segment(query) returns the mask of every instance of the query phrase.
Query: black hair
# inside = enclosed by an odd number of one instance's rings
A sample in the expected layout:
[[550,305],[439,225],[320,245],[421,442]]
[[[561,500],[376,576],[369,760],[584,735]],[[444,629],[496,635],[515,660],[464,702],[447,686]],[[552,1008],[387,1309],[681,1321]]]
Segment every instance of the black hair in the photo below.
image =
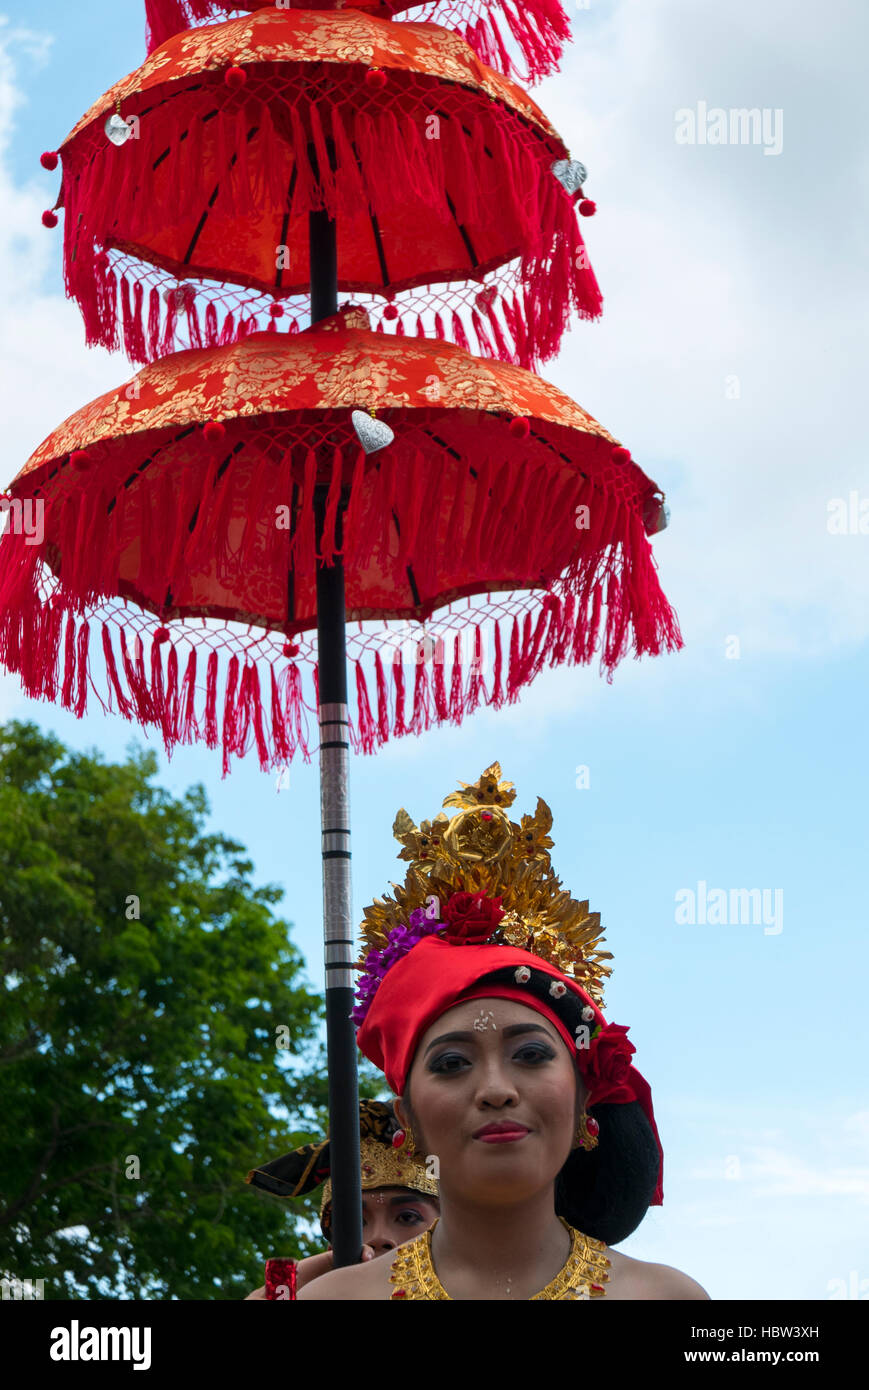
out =
[[616,1245],[628,1237],[641,1223],[654,1196],[659,1166],[659,1153],[651,1126],[639,1102],[631,1101],[619,1104],[605,1103],[589,1107],[587,1113],[596,1119],[600,1128],[597,1145],[593,1150],[577,1149],[572,1151],[555,1181],[555,1211],[577,1229],[610,1245]]

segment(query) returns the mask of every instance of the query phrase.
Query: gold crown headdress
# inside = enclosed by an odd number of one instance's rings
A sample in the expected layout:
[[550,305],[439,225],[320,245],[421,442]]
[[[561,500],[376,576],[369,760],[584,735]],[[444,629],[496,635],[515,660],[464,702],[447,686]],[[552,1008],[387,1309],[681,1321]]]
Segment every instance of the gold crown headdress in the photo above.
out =
[[417,826],[403,807],[397,814],[392,831],[403,847],[398,857],[410,862],[403,884],[390,884],[394,892],[365,908],[361,931],[365,943],[363,954],[387,947],[390,932],[409,923],[411,913],[437,898],[439,911],[455,892],[483,893],[500,899],[504,912],[490,940],[530,951],[575,979],[599,1007],[603,1007],[603,984],[611,972],[612,954],[599,948],[603,938],[599,914],[590,912],[588,901],[578,902],[563,888],[550,860],[552,812],[539,796],[534,815],[525,814],[517,825],[506,813],[516,796],[512,783],[501,780],[501,764],[494,762],[472,783],[459,782],[459,789],[445,797],[442,805],[460,808],[452,818],[442,812]]
[[[404,1187],[423,1194],[438,1196],[437,1180],[430,1175],[424,1156],[394,1147],[393,1138],[398,1128],[392,1105],[363,1098],[359,1103],[360,1123],[361,1186],[363,1191],[387,1187]],[[321,1228],[328,1238],[331,1227],[331,1202],[332,1194],[329,1135],[323,1139],[305,1144],[285,1155],[249,1172],[245,1182],[282,1198],[293,1198],[311,1192],[322,1185],[320,1209]]]

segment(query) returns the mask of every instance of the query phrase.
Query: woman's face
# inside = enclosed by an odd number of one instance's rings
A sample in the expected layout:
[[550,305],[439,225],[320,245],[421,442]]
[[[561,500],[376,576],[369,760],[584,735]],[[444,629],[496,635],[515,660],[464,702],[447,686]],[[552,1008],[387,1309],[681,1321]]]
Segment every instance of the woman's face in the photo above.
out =
[[410,1189],[395,1186],[362,1191],[363,1241],[374,1249],[375,1256],[393,1249],[418,1235],[432,1225],[438,1214],[438,1203],[427,1196]]
[[[484,1205],[508,1204],[532,1195],[553,1182],[570,1152],[585,1091],[574,1060],[556,1028],[536,1010],[505,999],[478,999],[456,1005],[432,1024],[418,1045],[408,1081],[416,1150],[438,1155],[440,1189]],[[399,1100],[397,1108],[405,1123],[410,1119]]]

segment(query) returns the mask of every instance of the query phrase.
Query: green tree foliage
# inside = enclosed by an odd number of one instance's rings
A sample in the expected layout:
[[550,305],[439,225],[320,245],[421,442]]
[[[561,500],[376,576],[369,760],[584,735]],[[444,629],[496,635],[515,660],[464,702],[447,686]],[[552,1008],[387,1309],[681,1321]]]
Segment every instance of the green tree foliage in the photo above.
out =
[[0,979],[4,983],[0,1027],[0,1274],[45,1280],[45,1298],[239,1298],[262,1281],[262,1260],[269,1255],[298,1255],[323,1246],[298,1229],[297,1210],[258,1193],[243,1182],[248,1169],[322,1130],[327,1078],[318,1031],[323,1005],[303,979],[301,958],[271,907],[283,894],[277,886],[254,887],[243,845],[203,829],[209,810],[202,786],[190,788],[180,800],[150,783],[158,769],[154,752],[132,749],[125,764],[106,764],[97,753],[76,754],[29,722],[0,725]]

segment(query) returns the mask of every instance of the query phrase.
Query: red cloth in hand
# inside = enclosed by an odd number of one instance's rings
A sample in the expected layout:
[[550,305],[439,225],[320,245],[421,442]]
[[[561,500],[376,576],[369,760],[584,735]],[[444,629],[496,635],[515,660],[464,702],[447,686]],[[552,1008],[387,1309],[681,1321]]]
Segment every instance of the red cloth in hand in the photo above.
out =
[[265,1266],[265,1296],[267,1300],[297,1300],[297,1268],[295,1260],[273,1258],[267,1260]]

